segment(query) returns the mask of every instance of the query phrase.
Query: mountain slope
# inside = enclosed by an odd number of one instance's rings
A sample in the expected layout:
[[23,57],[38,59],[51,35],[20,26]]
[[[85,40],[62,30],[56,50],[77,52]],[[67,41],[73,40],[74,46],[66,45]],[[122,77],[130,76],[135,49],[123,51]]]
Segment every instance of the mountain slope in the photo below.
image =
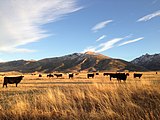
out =
[[132,61],[130,62],[133,63],[135,65],[142,66],[147,69],[153,71],[160,70],[160,54],[148,55],[150,54],[146,54],[141,56],[140,57],[135,59]]
[[81,53],[76,53],[60,57],[48,58],[37,61],[29,61],[21,60],[8,62],[4,63],[0,63],[0,72],[9,71],[16,71],[26,73],[38,71],[36,72],[43,72],[47,73],[56,71],[61,72],[68,72],[87,71],[122,71],[126,70],[133,71],[143,71],[147,70],[145,68],[134,65],[132,63],[119,59],[115,59],[105,56],[104,55],[91,52],[87,52],[83,54]]

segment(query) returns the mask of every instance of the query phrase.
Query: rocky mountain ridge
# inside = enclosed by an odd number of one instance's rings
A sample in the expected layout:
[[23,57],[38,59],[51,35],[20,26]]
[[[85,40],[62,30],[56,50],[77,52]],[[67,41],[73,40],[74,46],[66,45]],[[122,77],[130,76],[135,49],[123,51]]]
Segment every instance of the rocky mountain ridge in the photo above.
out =
[[160,54],[154,54],[152,55],[147,54],[143,55],[131,61],[132,64],[139,66],[141,66],[151,71],[155,71],[160,70]]
[[89,72],[96,71],[126,71],[124,70],[133,71],[146,71],[146,69],[142,67],[138,66],[124,60],[111,58],[107,56],[101,55],[103,54],[99,54],[92,52],[88,52],[84,53],[76,53],[59,57],[47,58],[40,60],[36,61],[32,60],[32,61],[21,60],[13,61],[2,63],[0,63],[0,72],[2,72],[15,71],[24,73],[41,72],[48,73],[57,71],[58,72],[70,72],[89,71]]

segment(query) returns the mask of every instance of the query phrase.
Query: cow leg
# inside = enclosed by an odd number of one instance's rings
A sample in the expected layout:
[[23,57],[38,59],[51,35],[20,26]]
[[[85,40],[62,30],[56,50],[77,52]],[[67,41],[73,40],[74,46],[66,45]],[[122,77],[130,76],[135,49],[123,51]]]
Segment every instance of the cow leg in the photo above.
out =
[[16,88],[18,84],[19,83],[16,83]]
[[110,77],[110,82],[111,80],[111,75]]

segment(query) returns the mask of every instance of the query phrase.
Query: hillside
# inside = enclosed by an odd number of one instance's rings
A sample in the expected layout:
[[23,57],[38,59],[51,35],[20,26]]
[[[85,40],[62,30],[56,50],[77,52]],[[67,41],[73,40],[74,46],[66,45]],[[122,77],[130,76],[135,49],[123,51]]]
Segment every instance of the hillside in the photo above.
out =
[[160,54],[148,55],[150,54],[146,54],[141,56],[140,57],[135,59],[132,61],[130,62],[133,63],[135,65],[141,66],[149,70],[153,71],[160,70]]
[[42,72],[46,73],[58,71],[59,72],[68,72],[87,71],[122,71],[126,70],[133,71],[145,71],[146,69],[142,67],[140,67],[129,62],[119,59],[110,58],[110,57],[95,53],[91,52],[88,52],[84,53],[76,53],[60,57],[48,58],[36,61],[29,61],[21,60],[13,61],[2,63],[0,63],[0,72],[12,71],[16,71],[24,73],[35,72]]

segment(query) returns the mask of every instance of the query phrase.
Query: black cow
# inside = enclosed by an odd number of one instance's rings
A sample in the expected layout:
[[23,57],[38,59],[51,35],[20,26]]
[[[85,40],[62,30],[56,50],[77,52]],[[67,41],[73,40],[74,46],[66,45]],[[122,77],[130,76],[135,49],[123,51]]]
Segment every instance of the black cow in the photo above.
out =
[[73,78],[74,74],[73,73],[69,73],[69,79],[72,78]]
[[98,71],[96,74],[97,75],[99,75]]
[[42,77],[41,73],[40,75],[39,73],[39,77]]
[[15,77],[4,77],[4,81],[3,86],[3,88],[5,84],[7,88],[7,84],[14,84],[15,82],[17,88],[18,83],[20,83],[24,76],[19,76]]
[[111,74],[112,73],[103,73],[103,76],[107,76]]
[[87,76],[88,80],[90,77],[94,78],[94,73],[88,73]]
[[127,77],[128,75],[129,77],[129,73],[117,73],[117,79],[120,83],[122,81],[120,80],[126,81]]
[[118,74],[117,76],[117,73],[108,73],[109,76],[110,74],[110,82],[112,78],[117,78]]
[[112,73],[108,74],[110,75],[110,80],[111,82],[111,78],[117,78],[117,79],[120,83],[121,80],[126,81],[127,77],[128,75],[129,77],[129,73]]
[[51,77],[55,77],[51,74],[49,74],[46,76],[50,78]]
[[62,77],[62,74],[54,74],[57,78],[60,77]]
[[139,80],[141,78],[142,74],[138,73],[134,73],[133,77],[134,75],[134,78],[139,77]]

